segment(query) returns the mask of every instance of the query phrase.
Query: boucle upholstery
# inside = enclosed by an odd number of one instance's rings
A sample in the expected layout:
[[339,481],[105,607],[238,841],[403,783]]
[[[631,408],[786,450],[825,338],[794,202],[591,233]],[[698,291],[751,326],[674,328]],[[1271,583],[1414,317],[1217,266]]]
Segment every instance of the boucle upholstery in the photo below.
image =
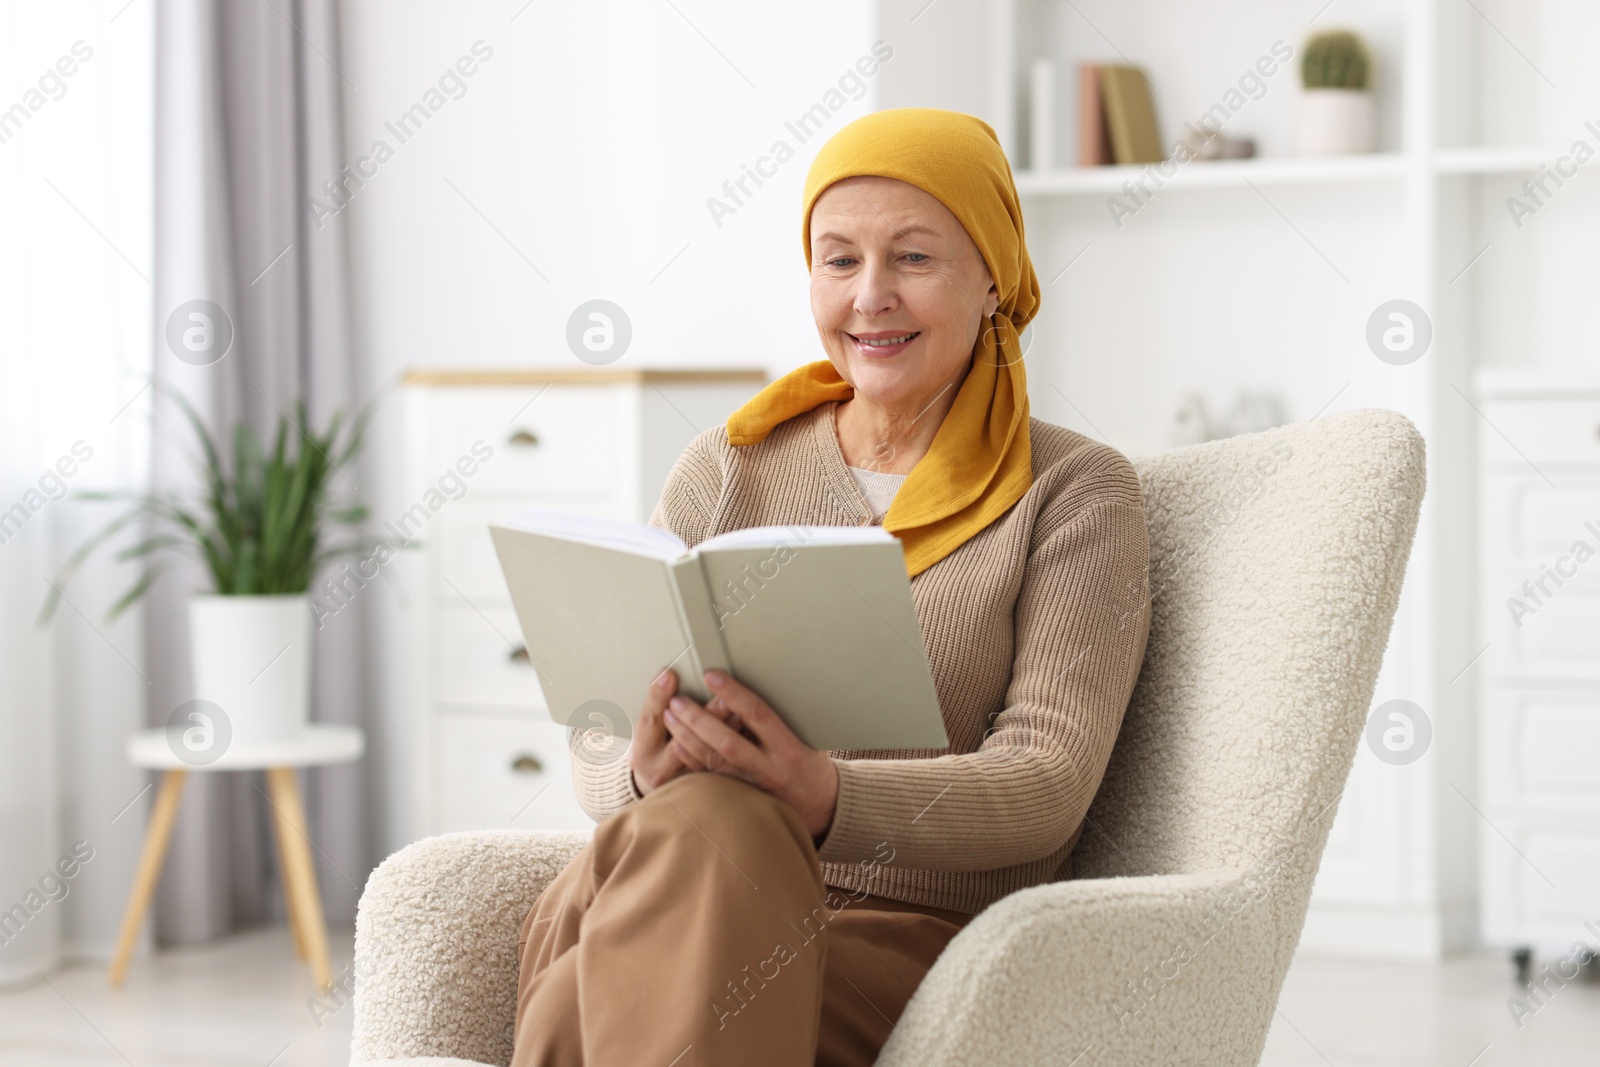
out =
[[[1152,623],[1145,660],[1108,769],[1074,855],[1074,879],[1016,891],[984,910],[953,940],[921,984],[877,1062],[884,1067],[972,1064],[1243,1065],[1257,1064],[1281,985],[1302,929],[1311,886],[1364,727],[1414,535],[1425,482],[1424,442],[1412,422],[1392,410],[1366,409],[1134,459],[1145,497],[1151,549]],[[357,926],[354,1061],[438,1066],[509,1063],[520,923],[539,891],[586,839],[583,835],[500,831],[431,837],[396,853],[374,872],[362,897]]]

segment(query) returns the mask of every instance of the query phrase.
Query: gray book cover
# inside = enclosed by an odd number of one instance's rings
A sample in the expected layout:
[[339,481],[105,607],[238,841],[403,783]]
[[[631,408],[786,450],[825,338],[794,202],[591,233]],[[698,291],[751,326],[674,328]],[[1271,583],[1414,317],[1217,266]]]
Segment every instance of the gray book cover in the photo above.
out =
[[640,524],[534,508],[489,528],[547,708],[554,721],[629,736],[653,677],[669,665],[678,673],[681,693],[703,703],[711,697],[701,677],[705,669],[722,669],[761,695],[801,739],[816,749],[945,749],[948,744],[899,541],[882,527],[776,526],[731,531],[689,549],[672,532]]

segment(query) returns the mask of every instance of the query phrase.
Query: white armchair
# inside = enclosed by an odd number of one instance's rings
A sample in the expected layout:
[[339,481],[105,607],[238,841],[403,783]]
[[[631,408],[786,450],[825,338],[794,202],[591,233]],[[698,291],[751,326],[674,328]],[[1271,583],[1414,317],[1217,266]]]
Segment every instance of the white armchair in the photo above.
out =
[[[1150,456],[1133,457],[1145,494],[1151,550],[1152,623],[1146,658],[1105,777],[1073,856],[1074,878],[1017,892],[991,905],[954,938],[919,987],[877,1062],[883,1067],[943,1067],[960,1064],[1255,1065],[1303,922],[1315,872],[1364,727],[1415,532],[1425,483],[1424,442],[1412,422],[1392,410],[1366,409]],[[441,1067],[509,1064],[521,921],[539,892],[586,840],[585,835],[501,831],[438,836],[402,849],[372,873],[357,922],[354,1062]]]

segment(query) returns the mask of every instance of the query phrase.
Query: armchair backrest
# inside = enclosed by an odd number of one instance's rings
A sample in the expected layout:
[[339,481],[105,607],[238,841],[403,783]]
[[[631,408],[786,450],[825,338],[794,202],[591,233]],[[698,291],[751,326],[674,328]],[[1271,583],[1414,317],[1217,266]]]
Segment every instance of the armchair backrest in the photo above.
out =
[[1153,455],[1131,457],[1142,481],[1149,530],[1152,619],[1146,657],[1109,765],[1072,861],[1074,878],[1168,874],[1228,866],[1288,879],[1302,910],[1365,724],[1415,532],[1425,485],[1425,447],[1416,426],[1396,411],[1364,409]]

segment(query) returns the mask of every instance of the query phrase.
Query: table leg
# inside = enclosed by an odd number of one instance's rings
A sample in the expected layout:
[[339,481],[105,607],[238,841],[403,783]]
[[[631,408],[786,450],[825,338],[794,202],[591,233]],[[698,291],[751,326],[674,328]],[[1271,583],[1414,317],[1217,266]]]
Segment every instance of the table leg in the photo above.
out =
[[155,889],[178,810],[183,785],[188,771],[183,768],[166,771],[154,804],[108,977],[112,987],[119,986],[122,982],[147,910]]
[[290,832],[286,827],[284,820],[275,816],[273,820],[280,859],[280,872],[286,912],[286,918],[290,931],[295,954],[301,960],[307,959],[306,939],[302,929],[301,919],[296,908],[296,896],[289,877],[287,856],[291,846],[286,834]]
[[272,802],[279,827],[279,839],[282,847],[285,879],[294,900],[293,910],[304,938],[315,985],[319,992],[328,991],[332,984],[325,924],[311,856],[304,812],[294,770],[285,766],[266,770]]

